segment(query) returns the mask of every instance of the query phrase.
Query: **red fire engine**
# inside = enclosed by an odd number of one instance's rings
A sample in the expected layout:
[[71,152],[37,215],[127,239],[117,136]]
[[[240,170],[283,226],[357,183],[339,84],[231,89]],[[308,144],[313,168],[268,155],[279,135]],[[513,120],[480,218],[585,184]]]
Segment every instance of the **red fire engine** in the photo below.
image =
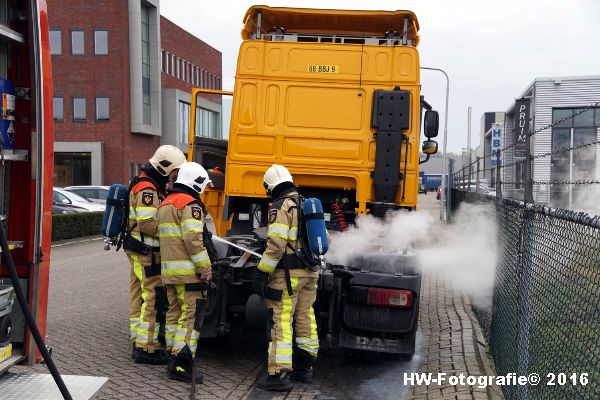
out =
[[[0,119],[0,213],[20,283],[42,336],[46,335],[46,326],[50,255],[53,171],[53,145],[52,86],[47,4],[45,0],[9,0],[2,3],[4,10],[0,14],[0,96],[2,109]],[[4,256],[0,268],[0,361],[0,374],[14,364],[25,362],[30,365],[40,360],[40,354],[35,345],[22,313],[16,303],[10,307],[14,299],[13,290]]]

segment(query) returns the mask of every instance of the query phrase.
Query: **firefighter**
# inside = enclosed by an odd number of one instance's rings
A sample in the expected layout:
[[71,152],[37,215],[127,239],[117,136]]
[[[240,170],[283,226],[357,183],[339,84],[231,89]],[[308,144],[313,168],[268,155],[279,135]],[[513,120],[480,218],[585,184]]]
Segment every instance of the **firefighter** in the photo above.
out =
[[294,185],[292,176],[284,166],[274,164],[264,174],[264,185],[267,194],[273,200],[268,215],[269,223],[267,245],[258,266],[254,280],[254,287],[258,295],[265,296],[269,315],[267,328],[268,346],[268,374],[258,381],[257,387],[266,390],[284,391],[290,389],[290,372],[292,379],[306,383],[312,382],[312,368],[319,346],[315,316],[312,306],[316,299],[318,272],[305,267],[294,251],[300,246],[298,239],[298,194]]
[[159,243],[156,237],[158,226],[157,214],[160,197],[163,193],[170,174],[185,162],[185,157],[181,151],[174,146],[166,145],[158,148],[148,163],[141,168],[142,172],[132,181],[129,199],[129,210],[128,233],[123,245],[131,264],[129,309],[130,317],[130,332],[133,345],[132,357],[135,363],[150,364],[166,364],[169,359],[169,354],[158,346],[159,327],[157,323],[157,308],[161,308],[161,301],[166,304],[166,298],[160,275],[160,262]]
[[[176,179],[167,196],[160,206],[158,213],[162,271],[162,279],[166,288],[169,306],[166,318],[166,346],[171,355],[167,371],[168,378],[191,383],[193,359],[195,355],[206,305],[206,292],[212,276],[211,263],[203,241],[204,215],[199,196],[211,182],[206,170],[197,163],[189,162],[181,166]],[[203,379],[202,373],[195,376],[196,383],[202,383]]]

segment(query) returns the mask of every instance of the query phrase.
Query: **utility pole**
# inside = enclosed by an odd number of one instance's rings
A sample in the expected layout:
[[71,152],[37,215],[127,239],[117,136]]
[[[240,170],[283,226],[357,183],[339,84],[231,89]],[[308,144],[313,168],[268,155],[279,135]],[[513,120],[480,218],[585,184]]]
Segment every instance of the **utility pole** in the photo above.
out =
[[444,125],[444,141],[443,145],[442,176],[442,187],[440,207],[440,218],[445,221],[447,221],[447,216],[445,212],[446,208],[443,206],[446,204],[447,198],[446,194],[444,189],[448,186],[448,180],[446,176],[447,172],[447,149],[448,117],[449,95],[450,91],[449,78],[448,74],[443,70],[438,68],[424,67],[420,69],[441,72],[445,76],[446,82],[445,108]]
[[469,177],[468,175],[469,184],[468,184],[470,187],[470,182],[472,178],[471,175],[472,150],[471,147],[471,133],[472,113],[472,109],[469,105],[468,110],[468,127],[467,146],[468,158],[469,172]]

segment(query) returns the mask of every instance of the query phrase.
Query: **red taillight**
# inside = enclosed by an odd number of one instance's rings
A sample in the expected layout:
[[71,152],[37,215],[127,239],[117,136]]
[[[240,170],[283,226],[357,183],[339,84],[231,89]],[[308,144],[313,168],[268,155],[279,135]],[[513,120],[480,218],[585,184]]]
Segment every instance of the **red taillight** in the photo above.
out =
[[410,308],[412,304],[412,291],[407,290],[383,289],[379,288],[368,288],[368,304],[387,307],[402,308]]

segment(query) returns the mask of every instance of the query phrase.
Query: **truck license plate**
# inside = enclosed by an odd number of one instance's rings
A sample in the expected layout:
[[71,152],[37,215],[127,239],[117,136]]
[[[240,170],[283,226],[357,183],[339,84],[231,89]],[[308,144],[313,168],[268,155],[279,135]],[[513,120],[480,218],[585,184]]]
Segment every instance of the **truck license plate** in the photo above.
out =
[[339,73],[339,66],[337,65],[325,65],[313,64],[309,64],[307,70],[307,72],[312,73]]

